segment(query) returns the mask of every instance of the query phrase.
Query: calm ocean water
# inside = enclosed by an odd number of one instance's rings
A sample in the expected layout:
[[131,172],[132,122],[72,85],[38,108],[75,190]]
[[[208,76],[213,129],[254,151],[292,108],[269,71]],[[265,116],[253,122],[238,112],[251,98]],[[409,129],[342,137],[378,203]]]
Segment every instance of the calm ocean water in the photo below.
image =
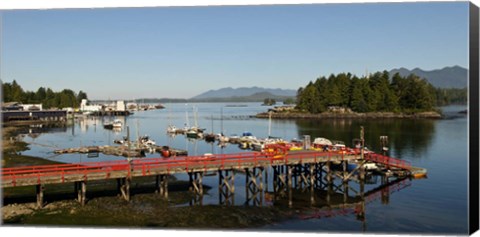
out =
[[[345,210],[342,214],[309,218],[300,218],[320,210],[324,210],[324,206],[310,206],[294,200],[293,208],[299,213],[298,217],[272,225],[262,227],[261,230],[289,230],[322,232],[327,231],[385,233],[391,232],[402,233],[440,233],[465,234],[468,229],[467,182],[468,161],[468,125],[467,116],[456,113],[467,108],[463,106],[450,106],[442,108],[450,119],[434,120],[387,119],[383,120],[336,120],[330,119],[318,121],[302,120],[271,120],[271,135],[286,139],[301,138],[305,135],[343,141],[350,146],[352,139],[359,137],[361,125],[365,128],[366,144],[370,150],[379,151],[379,136],[386,135],[389,139],[389,154],[394,157],[410,161],[412,165],[428,169],[428,179],[412,180],[389,191],[388,199],[377,198],[365,203],[365,218],[359,218],[353,211]],[[209,144],[202,140],[188,140],[182,135],[171,137],[166,134],[166,129],[169,123],[182,128],[186,122],[194,126],[196,117],[199,126],[218,133],[222,131],[226,135],[241,134],[247,130],[260,138],[269,136],[268,120],[251,118],[250,115],[265,111],[269,108],[258,103],[242,103],[240,107],[225,103],[200,103],[196,104],[165,104],[166,110],[140,111],[122,120],[129,126],[131,138],[148,134],[158,144],[186,150],[192,155],[198,155],[206,153],[230,153],[243,152],[235,145],[230,145],[222,149],[215,144]],[[81,154],[55,155],[53,149],[93,145],[113,145],[113,139],[122,139],[126,134],[126,128],[118,132],[104,129],[102,118],[78,119],[65,128],[49,130],[40,134],[29,134],[24,137],[25,141],[31,143],[30,150],[23,154],[44,157],[52,160],[64,162],[76,162],[118,160],[124,157],[106,156],[102,155],[93,159]],[[235,205],[245,205],[244,178],[236,178],[236,185]],[[203,198],[203,205],[218,205],[218,189],[212,188]],[[204,184],[217,188],[218,178],[214,176],[209,176],[204,178]],[[365,186],[366,191],[374,191],[381,183],[373,181]],[[354,197],[360,188],[357,183],[351,182],[352,191],[348,195]],[[178,175],[177,178],[188,180],[186,175]],[[266,191],[272,191],[271,179]],[[147,157],[158,157],[158,154],[148,154]],[[281,206],[283,202],[278,202],[274,206]],[[194,106],[198,112],[194,117]],[[106,117],[103,120],[114,119]],[[320,200],[321,194],[316,194]]]

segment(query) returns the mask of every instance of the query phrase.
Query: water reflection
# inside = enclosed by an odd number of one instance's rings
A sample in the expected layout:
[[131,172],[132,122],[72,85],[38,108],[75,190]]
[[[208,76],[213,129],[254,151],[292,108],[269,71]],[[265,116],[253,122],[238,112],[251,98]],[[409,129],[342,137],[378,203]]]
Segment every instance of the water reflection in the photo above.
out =
[[[247,178],[250,174],[243,172],[234,172],[226,170],[215,174],[219,179],[218,205],[210,203],[204,203],[204,197],[209,193],[201,194],[192,194],[192,198],[189,202],[189,206],[203,206],[206,208],[216,206],[230,206],[235,205],[235,198],[244,199],[236,205],[248,207],[272,207],[284,210],[294,210],[288,218],[302,221],[314,219],[332,218],[336,218],[340,216],[354,216],[355,220],[361,223],[361,227],[360,231],[367,231],[368,205],[374,203],[380,203],[385,206],[390,205],[391,196],[397,192],[411,186],[413,182],[409,179],[393,178],[388,179],[383,176],[372,175],[364,180],[358,180],[346,182],[338,182],[338,180],[331,182],[324,182],[321,180],[312,186],[301,186],[296,181],[291,189],[285,187],[278,189],[271,189],[272,185],[269,186],[269,181],[275,183],[275,176],[269,179],[266,170],[261,169],[265,179],[260,178],[260,182],[253,185],[251,181]],[[245,196],[240,195],[244,185]],[[234,180],[240,180],[237,184],[235,189]],[[258,174],[253,173],[252,175],[258,178]],[[242,181],[246,180],[245,185]],[[264,191],[261,187],[265,187]],[[278,217],[281,219],[286,217]]]
[[56,133],[65,133],[67,130],[67,124],[63,124],[59,123],[61,124],[43,124],[33,125],[17,126],[15,130],[12,132],[12,136],[19,136],[23,137],[27,136],[34,139],[39,137],[43,134]]
[[413,153],[412,158],[418,158],[423,156],[430,146],[435,133],[435,126],[436,120],[432,120],[424,119],[420,120],[412,119],[377,119],[373,120],[331,119],[325,119],[321,120],[297,120],[296,124],[299,136],[309,135],[313,138],[318,137],[324,137],[336,140],[343,140],[347,145],[351,145],[352,140],[360,137],[360,127],[363,126],[365,130],[365,144],[370,150],[381,151],[380,136],[388,136],[390,150],[394,152],[394,156],[401,158],[407,149]]

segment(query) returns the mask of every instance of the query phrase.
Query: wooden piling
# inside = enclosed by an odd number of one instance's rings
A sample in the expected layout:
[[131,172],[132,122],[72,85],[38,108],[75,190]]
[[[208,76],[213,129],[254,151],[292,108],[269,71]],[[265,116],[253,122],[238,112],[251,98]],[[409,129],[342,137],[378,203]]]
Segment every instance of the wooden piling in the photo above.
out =
[[44,189],[45,189],[43,184],[37,184],[36,187],[37,206],[39,208],[43,208],[44,204]]
[[218,171],[219,177],[219,201],[220,205],[234,205],[234,193],[235,189],[234,182],[234,171],[232,170],[220,170]]
[[120,185],[120,189],[121,195],[127,202],[130,201],[131,195],[130,197],[130,192],[131,178],[129,177],[124,177],[126,178],[122,178],[118,179],[117,182],[118,185],[118,180],[119,180]]
[[315,181],[314,166],[315,165],[311,164],[309,166],[310,189],[310,195],[311,193],[310,199],[311,205],[314,205],[315,203],[314,193]]
[[168,176],[166,175],[157,175],[156,178],[156,189],[158,194],[164,198],[168,199]]
[[198,195],[203,196],[203,172],[190,172],[189,175],[190,185],[189,190],[193,192],[194,194]]
[[81,182],[76,182],[77,200],[81,205],[82,206],[84,206],[86,203],[86,182],[84,181],[79,181]]
[[292,198],[293,198],[292,196],[293,192],[292,183],[292,166],[288,166],[288,179],[287,177],[288,181],[288,201],[289,199],[288,203],[289,207],[292,207],[293,203]]

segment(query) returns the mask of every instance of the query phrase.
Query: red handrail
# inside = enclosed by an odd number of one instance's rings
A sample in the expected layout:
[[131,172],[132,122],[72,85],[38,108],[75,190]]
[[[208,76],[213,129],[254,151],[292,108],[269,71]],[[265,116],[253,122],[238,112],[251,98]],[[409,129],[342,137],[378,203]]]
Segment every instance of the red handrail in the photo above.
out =
[[[235,167],[239,168],[246,163],[251,163],[255,166],[263,166],[271,164],[275,161],[283,161],[286,165],[292,159],[302,163],[304,159],[315,159],[316,162],[318,157],[328,157],[329,161],[334,156],[344,159],[344,155],[337,152],[326,152],[298,151],[300,152],[283,153],[283,159],[276,158],[275,154],[255,152],[249,152],[243,153],[195,156],[168,158],[152,158],[136,159],[129,162],[125,160],[121,161],[89,162],[70,164],[47,165],[6,168],[2,168],[2,180],[12,180],[15,184],[17,180],[36,178],[40,182],[42,178],[51,177],[59,177],[63,179],[69,175],[84,175],[86,179],[88,174],[102,173],[106,173],[106,179],[111,171],[126,171],[130,174],[131,171],[137,171],[141,172],[143,176],[149,175],[152,170],[167,170],[168,174],[172,169],[182,169],[189,173],[194,169],[202,168],[207,171],[208,167],[225,169],[227,167],[231,168]],[[369,160],[402,168],[411,168],[410,164],[405,161],[375,154],[369,154],[364,157]]]

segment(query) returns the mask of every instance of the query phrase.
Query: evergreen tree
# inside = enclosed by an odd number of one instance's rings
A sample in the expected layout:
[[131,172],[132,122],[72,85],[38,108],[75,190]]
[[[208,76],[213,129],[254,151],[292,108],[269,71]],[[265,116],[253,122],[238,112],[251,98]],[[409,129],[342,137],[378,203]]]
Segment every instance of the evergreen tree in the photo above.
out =
[[350,88],[351,88],[350,92],[351,94],[350,99],[349,106],[353,111],[360,112],[367,112],[367,106],[362,89],[362,83],[359,78],[354,77],[352,80]]
[[9,83],[3,83],[2,81],[2,86],[3,94],[2,92],[3,97],[3,101],[6,102],[8,102],[12,101],[12,91],[11,84]]
[[15,81],[17,80],[13,80],[11,87],[11,99],[12,101],[21,102],[25,99],[24,92],[20,85]]
[[87,99],[88,97],[86,93],[81,90],[80,90],[77,96],[77,104],[79,105],[81,103],[82,99]]
[[43,101],[46,99],[46,89],[44,87],[40,87],[35,94],[35,97],[36,101],[42,102]]

